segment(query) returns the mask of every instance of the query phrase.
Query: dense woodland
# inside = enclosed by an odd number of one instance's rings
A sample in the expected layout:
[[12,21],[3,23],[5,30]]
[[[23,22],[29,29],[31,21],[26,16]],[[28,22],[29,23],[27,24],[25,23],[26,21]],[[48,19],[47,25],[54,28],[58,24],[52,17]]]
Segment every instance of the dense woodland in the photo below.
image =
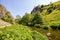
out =
[[[34,9],[30,12],[32,13],[24,13],[26,14],[22,17],[19,16],[21,15],[17,15],[15,19],[14,18],[9,11],[7,11],[5,7],[1,5],[0,6],[0,10],[2,10],[2,15],[3,15],[1,19],[2,20],[11,24],[12,24],[12,25],[8,27],[9,26],[2,28],[0,28],[0,40],[60,40],[60,1],[56,1],[58,2],[51,3],[47,5],[39,5],[33,8]],[[47,34],[50,33],[50,35]]]

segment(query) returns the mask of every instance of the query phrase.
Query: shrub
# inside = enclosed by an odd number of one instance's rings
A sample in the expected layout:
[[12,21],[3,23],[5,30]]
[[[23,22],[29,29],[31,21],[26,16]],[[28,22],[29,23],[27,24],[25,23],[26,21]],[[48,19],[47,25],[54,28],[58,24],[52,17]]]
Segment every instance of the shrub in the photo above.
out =
[[54,30],[58,29],[57,28],[57,26],[51,25],[50,27]]
[[47,31],[48,27],[49,26],[44,25],[40,28],[46,29]]
[[60,29],[60,24],[58,27],[59,31]]
[[40,28],[40,24],[35,24],[34,27]]

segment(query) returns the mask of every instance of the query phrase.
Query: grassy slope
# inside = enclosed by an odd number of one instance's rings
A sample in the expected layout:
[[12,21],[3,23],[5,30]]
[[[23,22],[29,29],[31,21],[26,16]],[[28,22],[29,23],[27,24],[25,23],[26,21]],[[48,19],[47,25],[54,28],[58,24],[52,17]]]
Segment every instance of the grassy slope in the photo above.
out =
[[[53,3],[53,7],[56,6],[55,10],[52,10],[52,12],[48,14],[48,10],[46,10],[52,6],[50,5],[49,5],[45,7],[47,9],[43,10],[44,11],[40,14],[44,16],[42,16],[43,18],[44,25],[45,24],[50,25],[54,24],[55,25],[59,25],[60,23],[60,10],[57,9],[60,8],[59,5],[60,7],[60,1]],[[52,7],[52,9],[53,9],[53,8]]]
[[13,25],[9,27],[7,27],[0,29],[0,40],[48,40],[47,37],[36,31],[32,31],[28,28],[26,26],[18,25]]
[[60,23],[60,11],[58,10],[54,10],[52,13],[44,17],[44,22],[48,24],[49,25],[56,24],[54,25],[59,25]]

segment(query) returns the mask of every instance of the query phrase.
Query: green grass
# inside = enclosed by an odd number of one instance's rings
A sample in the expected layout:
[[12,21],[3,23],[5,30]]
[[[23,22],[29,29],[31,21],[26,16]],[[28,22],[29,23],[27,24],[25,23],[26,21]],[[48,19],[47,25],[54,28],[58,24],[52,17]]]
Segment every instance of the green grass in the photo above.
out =
[[48,40],[48,38],[44,35],[43,35],[40,33],[36,31],[32,31],[28,28],[26,27],[28,26],[25,26],[16,24],[8,27],[2,28],[0,30],[0,40]]
[[44,16],[43,19],[43,23],[47,25],[54,25],[52,24],[56,25],[60,25],[60,11],[58,10],[54,10],[53,12],[48,15]]

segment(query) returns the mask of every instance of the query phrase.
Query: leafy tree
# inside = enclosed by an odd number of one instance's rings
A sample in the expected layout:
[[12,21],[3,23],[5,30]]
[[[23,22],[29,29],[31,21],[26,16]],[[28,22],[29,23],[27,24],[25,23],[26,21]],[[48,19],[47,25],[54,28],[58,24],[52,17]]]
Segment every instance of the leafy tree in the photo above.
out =
[[15,21],[15,22],[19,24],[21,20],[21,16],[19,15],[17,15]]
[[29,26],[28,25],[32,26],[30,25],[32,25],[31,20],[32,22],[33,16],[31,14],[27,14],[27,12],[22,18],[21,20],[21,24]]
[[36,12],[32,21],[33,23],[33,25],[38,24],[42,24],[42,16],[41,18],[40,12]]

